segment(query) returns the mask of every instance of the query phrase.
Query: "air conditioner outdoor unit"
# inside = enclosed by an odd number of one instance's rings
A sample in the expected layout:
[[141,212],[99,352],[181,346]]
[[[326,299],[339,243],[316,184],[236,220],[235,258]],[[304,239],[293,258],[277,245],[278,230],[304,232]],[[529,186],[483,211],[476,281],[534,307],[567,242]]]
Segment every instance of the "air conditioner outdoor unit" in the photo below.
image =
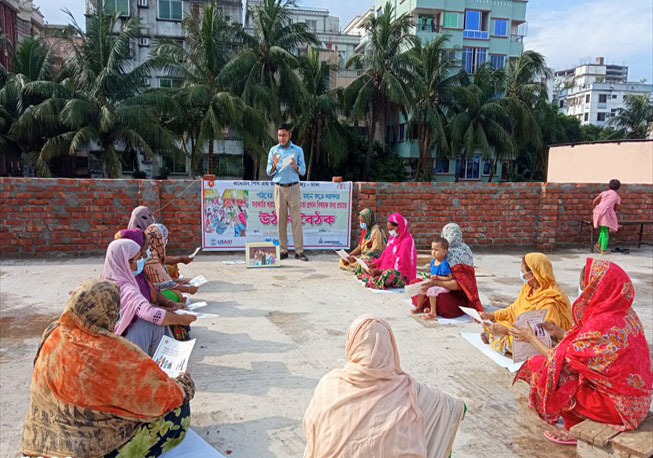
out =
[[148,0],[138,0],[138,7],[145,8],[149,7],[148,6]]
[[149,47],[150,45],[150,38],[148,37],[143,37],[139,38],[139,46],[144,47]]

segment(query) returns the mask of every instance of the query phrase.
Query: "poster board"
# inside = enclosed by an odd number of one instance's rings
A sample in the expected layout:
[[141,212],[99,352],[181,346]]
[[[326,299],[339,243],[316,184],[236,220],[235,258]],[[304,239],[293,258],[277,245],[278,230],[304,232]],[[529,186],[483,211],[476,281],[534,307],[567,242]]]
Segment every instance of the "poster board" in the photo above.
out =
[[[247,242],[278,241],[277,215],[274,202],[274,183],[267,181],[214,181],[202,180],[201,211],[202,249],[208,251],[230,251],[245,250]],[[300,205],[305,249],[349,249],[351,237],[352,189],[352,182],[300,182]],[[289,217],[288,220],[288,247],[294,249]]]

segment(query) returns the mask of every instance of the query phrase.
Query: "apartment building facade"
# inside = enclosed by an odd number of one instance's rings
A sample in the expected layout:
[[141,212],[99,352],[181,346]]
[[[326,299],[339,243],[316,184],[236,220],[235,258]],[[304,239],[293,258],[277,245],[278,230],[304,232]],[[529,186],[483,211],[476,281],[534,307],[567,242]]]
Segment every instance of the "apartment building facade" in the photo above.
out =
[[[45,23],[44,18],[38,7],[33,4],[32,0],[0,0],[0,35],[4,35],[12,47],[16,48],[19,43],[28,37],[41,35],[43,31]],[[0,64],[7,68],[11,68],[11,53],[9,47],[4,42],[0,44]]]
[[[442,35],[447,35],[449,39],[446,46],[454,63],[468,73],[473,74],[479,66],[488,63],[494,68],[503,68],[512,60],[516,60],[523,51],[523,42],[527,32],[526,12],[528,0],[389,0],[394,9],[396,18],[406,13],[412,18],[413,32],[423,43],[427,43]],[[408,123],[406,119],[401,119],[398,128],[390,129],[390,143],[399,156],[407,160],[411,167],[415,167],[419,154],[419,150],[417,142],[408,138]],[[485,160],[480,153],[465,159],[460,179],[474,181],[489,181],[492,160]],[[434,181],[454,181],[460,165],[457,159],[453,160],[438,158],[435,162]],[[388,0],[375,0],[374,14],[380,16]],[[499,163],[492,181],[500,181],[504,172],[504,164]],[[437,154],[435,149],[431,152],[435,158]]]
[[599,126],[607,126],[620,109],[625,107],[625,97],[632,96],[646,95],[653,100],[653,85],[641,82],[628,82],[628,67],[624,65],[606,64],[604,57],[597,57],[593,63],[583,64],[576,67],[555,72],[554,87],[554,99],[560,111],[565,114],[576,117],[583,124],[591,124]]

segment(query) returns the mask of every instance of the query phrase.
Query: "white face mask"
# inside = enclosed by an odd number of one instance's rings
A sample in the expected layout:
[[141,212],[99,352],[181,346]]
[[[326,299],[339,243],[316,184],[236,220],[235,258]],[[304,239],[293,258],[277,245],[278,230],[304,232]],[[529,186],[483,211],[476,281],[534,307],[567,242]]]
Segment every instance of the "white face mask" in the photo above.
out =
[[582,289],[580,285],[578,287],[578,297],[580,297],[583,293],[584,290]]
[[526,283],[528,281],[525,276],[523,272],[520,271],[520,278],[522,281],[522,282]]
[[390,232],[389,230],[389,235],[393,237],[397,237],[398,234],[396,230],[391,230]]

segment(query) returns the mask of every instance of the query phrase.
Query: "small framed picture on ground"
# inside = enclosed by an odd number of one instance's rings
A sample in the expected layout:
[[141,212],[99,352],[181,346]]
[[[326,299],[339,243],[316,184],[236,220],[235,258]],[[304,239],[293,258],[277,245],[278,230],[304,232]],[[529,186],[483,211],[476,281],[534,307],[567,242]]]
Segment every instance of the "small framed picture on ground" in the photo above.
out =
[[246,242],[246,268],[253,268],[279,267],[281,266],[280,257],[280,250],[279,245],[270,241],[265,242]]

